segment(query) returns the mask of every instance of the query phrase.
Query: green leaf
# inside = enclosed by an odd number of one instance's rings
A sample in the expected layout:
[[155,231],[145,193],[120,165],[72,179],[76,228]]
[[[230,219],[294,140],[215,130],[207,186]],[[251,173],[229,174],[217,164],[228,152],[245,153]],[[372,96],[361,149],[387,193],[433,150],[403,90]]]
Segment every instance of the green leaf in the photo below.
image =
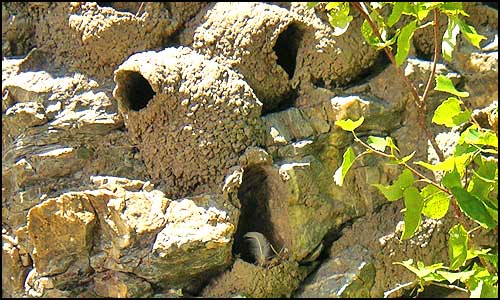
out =
[[403,191],[405,205],[404,220],[404,228],[403,233],[401,239],[403,240],[411,238],[414,234],[421,222],[421,214],[423,206],[423,200],[417,188],[412,186],[411,186]]
[[450,261],[450,269],[455,270],[462,266],[465,263],[467,256],[468,238],[468,234],[464,227],[460,224],[456,224],[458,225],[453,226],[449,231],[448,252]]
[[489,200],[489,195],[495,188],[495,186],[498,186],[498,168],[497,163],[493,160],[486,160],[483,156],[479,156],[475,161],[478,166],[476,170],[472,170],[473,174],[471,178],[468,186],[467,191],[474,195],[478,197],[484,202],[489,202],[494,208],[498,208],[498,200]]
[[424,206],[422,210],[422,214],[427,217],[434,219],[440,219],[445,216],[448,210],[450,201],[449,196],[444,192],[434,186],[429,184],[422,189],[421,193],[420,193],[424,200]]
[[405,168],[396,181],[391,185],[386,186],[379,184],[371,184],[380,190],[380,192],[386,197],[388,201],[394,201],[400,199],[403,195],[404,190],[411,186],[414,182],[414,178],[412,172]]
[[465,16],[470,16],[463,10],[462,3],[460,2],[443,2],[441,6],[440,7],[441,12],[442,12],[450,16],[457,16],[460,14],[461,14]]
[[349,119],[345,120],[340,120],[335,122],[335,126],[336,125],[342,128],[343,130],[348,131],[353,131],[357,128],[363,123],[364,119],[363,115],[361,118],[356,121],[353,121]]
[[347,172],[354,162],[356,157],[354,152],[352,148],[348,147],[343,156],[343,160],[342,164],[336,171],[334,175],[334,181],[337,185],[341,186],[343,185],[343,181]]
[[405,60],[409,52],[411,40],[416,28],[416,21],[413,21],[403,27],[397,39],[397,52],[395,56],[396,65],[400,67]]
[[436,271],[443,268],[443,264],[441,263],[434,264],[429,266],[424,266],[422,262],[420,260],[417,264],[417,267],[412,266],[414,260],[410,259],[409,260],[401,262],[393,262],[393,264],[397,265],[401,265],[405,267],[412,272],[416,274],[417,277],[422,278],[423,278]]
[[458,143],[463,143],[479,145],[485,145],[489,146],[498,147],[498,139],[496,135],[490,130],[484,129],[480,132],[474,124],[465,130],[461,135]]
[[387,26],[390,27],[391,27],[398,22],[403,12],[408,4],[407,2],[395,2],[390,16],[389,17],[387,21]]
[[475,286],[474,288],[470,288],[470,298],[494,298],[492,299],[498,298],[498,287],[491,284],[483,280],[479,280]]
[[460,208],[464,213],[466,215],[473,220],[483,227],[487,228],[487,229],[495,227],[497,223],[490,215],[484,205],[483,202],[473,195],[472,195],[461,187],[452,187],[451,190],[453,195],[457,201]]
[[460,31],[458,21],[456,17],[448,17],[448,24],[447,29],[444,34],[442,42],[442,50],[443,58],[447,60],[448,61],[452,61],[453,52],[455,48],[456,44],[456,37]]
[[397,150],[399,153],[399,148],[395,145],[391,137],[386,137],[386,142],[387,146],[391,148],[391,151]]
[[369,136],[367,140],[368,145],[377,150],[380,151],[384,152],[387,145],[386,139],[378,137],[373,136]]
[[475,271],[473,270],[461,272],[454,273],[440,270],[437,270],[436,273],[437,273],[446,279],[450,284],[458,280],[462,282],[464,282],[472,276],[474,275]]
[[496,253],[480,253],[479,256],[485,259],[491,263],[497,271],[498,269],[498,254]]
[[468,97],[470,93],[466,92],[461,92],[455,89],[453,83],[450,79],[443,75],[438,75],[436,78],[436,85],[435,90],[449,93],[459,97]]
[[468,249],[467,253],[467,257],[466,260],[468,260],[476,257],[480,255],[485,255],[492,249],[488,248],[486,249]]
[[319,2],[307,2],[307,6],[310,10],[310,8],[314,8]]
[[487,38],[477,33],[474,27],[469,25],[464,21],[462,20],[458,20],[459,22],[460,31],[469,42],[474,46],[478,48],[480,48],[480,41]]
[[462,187],[460,175],[455,165],[453,171],[447,172],[443,177],[441,183],[449,190],[454,187]]
[[364,20],[361,27],[361,32],[363,36],[369,45],[375,47],[382,42],[381,41],[377,36],[376,38],[375,34],[373,32],[373,31],[368,22],[369,21]]
[[350,7],[349,3],[343,2],[329,2],[326,7],[329,12],[329,23],[334,29],[333,36],[337,36],[341,35],[346,32],[348,28],[350,23],[353,19],[353,17],[349,15]]
[[387,164],[399,164],[401,165],[406,163],[407,162],[415,155],[416,151],[413,151],[412,153],[400,159],[396,158],[392,161],[387,162]]
[[328,10],[331,10],[336,9],[342,5],[344,3],[340,2],[328,2],[325,8]]
[[436,164],[435,165],[420,161],[415,162],[415,164],[422,166],[434,172],[439,171],[451,171],[456,167],[461,177],[465,173],[465,169],[470,159],[473,155],[473,153],[466,153],[460,156],[451,156],[447,158],[443,161]]
[[435,111],[432,120],[436,124],[440,125],[444,125],[447,127],[452,127],[460,125],[468,121],[472,112],[462,112],[460,105],[462,101],[454,97],[450,97],[438,106]]
[[416,8],[417,13],[417,17],[419,21],[421,21],[425,19],[430,11],[430,9],[426,8],[421,2],[417,2],[416,5],[414,4]]
[[455,116],[461,112],[460,104],[463,102],[454,97],[450,97],[438,106],[435,111],[432,120],[435,124],[442,125],[449,127],[455,126],[453,120],[453,116]]

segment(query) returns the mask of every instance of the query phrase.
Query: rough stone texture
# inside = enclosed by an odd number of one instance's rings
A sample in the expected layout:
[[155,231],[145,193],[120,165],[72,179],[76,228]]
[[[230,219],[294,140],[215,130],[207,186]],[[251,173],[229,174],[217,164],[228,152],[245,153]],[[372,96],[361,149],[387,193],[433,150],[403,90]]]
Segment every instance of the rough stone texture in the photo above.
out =
[[15,228],[24,224],[28,209],[49,197],[60,195],[62,190],[70,188],[77,189],[89,181],[89,176],[100,174],[122,176],[131,176],[142,179],[147,179],[144,166],[124,132],[117,129],[124,124],[117,110],[117,106],[110,96],[110,89],[105,81],[101,84],[79,73],[58,77],[44,71],[18,73],[14,70],[2,83],[3,96],[2,101],[2,177],[3,181],[2,204],[4,223]]
[[354,81],[374,64],[378,56],[378,52],[367,44],[364,40],[359,29],[363,20],[355,11],[351,12],[354,18],[344,35],[334,36],[334,30],[328,22],[328,17],[324,8],[318,7],[308,10],[306,2],[292,2],[289,9],[295,20],[305,23],[308,28],[312,27],[312,33],[303,35],[296,59],[297,63],[296,72],[292,81],[294,87],[300,86],[299,94],[306,95],[313,89],[317,87],[330,89],[346,85]]
[[[253,231],[262,232],[278,252],[285,248],[293,259],[300,261],[316,248],[326,233],[333,227],[344,222],[343,207],[320,190],[322,165],[318,160],[311,156],[306,157],[302,160],[291,163],[272,164],[269,155],[258,150],[254,149],[246,152],[244,157],[245,164],[241,166],[244,171],[241,185],[238,194],[242,207],[240,220],[235,242],[238,246],[234,249],[238,253],[242,253],[243,236],[246,232]],[[259,159],[259,154],[264,156]]]
[[28,268],[31,264],[31,260],[27,253],[19,248],[17,238],[10,233],[4,228],[2,228],[2,293],[8,295],[14,295],[23,292],[24,288],[24,281],[29,269]]
[[[295,296],[382,296],[384,291],[414,277],[402,267],[390,263],[411,257],[430,262],[446,258],[445,232],[452,222],[424,220],[422,231],[413,239],[399,245],[400,203],[379,209],[386,201],[371,183],[388,184],[400,174],[398,167],[386,165],[384,159],[366,155],[352,166],[341,188],[333,183],[333,175],[349,145],[359,154],[363,149],[353,142],[352,136],[335,125],[337,119],[366,117],[357,133],[363,141],[370,135],[392,136],[404,156],[416,150],[415,159],[432,160],[436,159],[416,121],[415,105],[409,91],[381,53],[365,44],[358,29],[362,19],[354,13],[354,21],[344,36],[334,36],[322,5],[308,10],[305,3],[136,3],[130,2],[34,3],[2,3],[2,288],[3,296],[26,297],[81,297],[290,296],[312,269],[322,264]],[[459,36],[454,61],[438,63],[437,72],[451,78],[458,89],[472,93],[465,101],[473,113],[480,125],[498,132],[498,12],[474,2],[464,5],[472,16],[466,20],[487,37],[479,51]],[[421,94],[431,69],[432,31],[430,27],[416,33],[408,62],[402,68]],[[249,231],[262,231],[279,254],[260,268],[248,263],[242,236]],[[449,131],[442,126],[429,125],[444,152],[448,156],[462,127]],[[434,109],[449,95],[431,90],[428,100],[428,125]],[[363,216],[337,241],[328,249],[344,224]],[[113,83],[112,72],[132,54],[147,50],[160,51],[137,54],[119,68]],[[497,240],[485,238],[479,243],[497,246]],[[180,44],[191,48],[168,48]],[[447,22],[440,20],[442,33]]]
[[[111,177],[94,177],[93,182],[99,189],[66,193],[56,198],[51,198],[29,209],[27,225],[16,231],[21,240],[18,246],[33,257],[33,269],[27,279],[27,294],[33,296],[48,296],[54,289],[76,295],[80,292],[69,287],[76,285],[90,284],[96,295],[103,297],[137,297],[151,294],[151,284],[163,287],[175,287],[184,288],[208,279],[210,275],[222,270],[230,262],[232,241],[239,213],[222,195],[205,195],[176,200],[166,198],[148,182]],[[4,242],[4,256],[8,255],[14,264],[17,253]],[[20,289],[11,284],[12,293]],[[111,290],[109,282],[115,282]]]
[[[210,190],[218,192],[221,187],[221,183],[229,168],[236,164],[238,157],[247,147],[260,144],[262,135],[260,118],[261,104],[241,76],[224,66],[209,60],[187,48],[168,48],[161,52],[150,52],[134,55],[118,68],[115,74],[116,87],[113,94],[120,102],[129,132],[138,145],[149,172],[153,179],[163,179],[167,195],[177,197],[206,192]],[[150,94],[140,94],[146,89],[151,89]]]
[[[171,12],[161,3],[144,3],[142,10],[138,16],[117,5],[117,10],[111,7],[102,7],[94,2],[54,3],[44,5],[28,5],[28,14],[38,21],[35,31],[33,43],[41,50],[49,54],[52,59],[51,63],[58,66],[66,66],[86,73],[90,75],[106,76],[110,76],[117,65],[133,53],[164,45],[169,37],[180,27],[185,20],[173,18]],[[183,14],[176,13],[180,17],[187,17]],[[69,65],[67,57],[72,57]]]
[[264,268],[250,264],[240,259],[236,259],[231,270],[223,274],[213,281],[205,290],[202,295],[205,297],[227,297],[240,296],[254,298],[261,298],[290,297],[293,290],[296,289],[307,273],[306,269],[299,266],[296,262],[290,261],[285,261],[275,266]]
[[[323,262],[320,268],[308,278],[294,296],[299,297],[336,297],[372,297],[379,298],[384,296],[384,292],[392,289],[399,285],[416,279],[413,273],[402,266],[392,264],[411,258],[415,261],[422,261],[427,265],[440,261],[448,261],[448,249],[447,240],[448,230],[456,223],[451,209],[446,218],[437,221],[425,218],[422,222],[421,227],[411,239],[401,242],[399,238],[402,232],[402,225],[401,202],[396,202],[383,206],[379,213],[356,220],[351,226],[344,229],[340,238],[334,242],[329,252],[329,258]],[[498,240],[494,233],[474,235],[475,243],[483,245],[498,245]],[[405,291],[405,288],[391,294],[390,297],[401,297]]]
[[146,281],[128,273],[110,271],[97,274],[94,278],[94,290],[96,294],[101,297],[112,298],[134,298],[147,297],[151,295],[152,291],[151,285]]
[[292,3],[288,10],[275,5],[260,3],[215,3],[208,6],[190,22],[185,30],[181,33],[180,40],[183,45],[187,45],[209,58],[228,65],[241,73],[263,103],[264,112],[275,111],[293,101],[297,94],[296,90],[299,85],[300,94],[305,94],[316,85],[329,88],[349,83],[375,62],[378,53],[365,43],[357,27],[361,24],[362,18],[356,17],[346,35],[333,37],[333,31],[322,10],[317,16],[314,11],[306,8],[306,3]]
[[[471,108],[477,108],[486,106],[493,101],[498,101],[498,84],[496,83],[498,75],[498,10],[492,8],[477,2],[464,2],[463,6],[469,15],[468,17],[462,17],[466,22],[474,27],[478,33],[486,37],[486,39],[480,42],[481,49],[474,48],[460,33],[457,37],[457,45],[453,55],[453,60],[445,63],[460,73],[464,79],[464,84],[461,88],[469,92],[471,96],[467,100]],[[432,28],[429,27],[421,31],[417,31],[414,37],[414,41],[415,47],[421,56],[431,60],[433,49],[433,35]],[[447,20],[445,16],[441,16],[440,21],[440,34],[443,35],[447,26]]]

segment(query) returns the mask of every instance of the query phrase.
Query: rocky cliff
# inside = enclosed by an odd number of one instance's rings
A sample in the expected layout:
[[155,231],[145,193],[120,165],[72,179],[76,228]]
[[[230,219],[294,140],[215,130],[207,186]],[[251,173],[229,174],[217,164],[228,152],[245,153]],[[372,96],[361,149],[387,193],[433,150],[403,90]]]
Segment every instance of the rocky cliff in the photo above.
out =
[[[332,176],[341,163],[344,150],[353,144],[352,136],[333,125],[338,119],[366,117],[359,136],[392,136],[404,156],[416,150],[418,159],[436,159],[416,121],[415,103],[382,52],[367,46],[359,30],[362,19],[357,15],[346,34],[335,37],[324,10],[307,8],[305,3],[161,3],[137,2],[3,3],[2,13],[2,295],[6,297],[161,297],[203,296],[218,297],[377,297],[414,277],[410,271],[391,263],[411,258],[429,263],[447,259],[446,237],[453,215],[438,221],[424,220],[421,230],[410,240],[399,242],[402,218],[400,203],[388,203],[371,183],[387,184],[399,176],[399,170],[378,157],[366,157],[354,165],[341,188],[335,185]],[[498,107],[498,11],[479,3],[468,3],[468,22],[487,38],[480,49],[473,48],[459,37],[454,62],[439,64],[436,71],[471,93],[469,104],[486,125],[497,129],[498,121],[493,108]],[[424,30],[416,36],[404,72],[416,86],[426,81],[431,69],[432,32]],[[272,256],[260,264],[248,250],[247,232],[261,232],[272,248]],[[445,151],[456,137],[437,126],[431,127]],[[444,97],[445,93],[430,91],[428,106],[431,113]],[[476,236],[480,244],[498,246],[497,236]],[[390,295],[402,296],[404,288]]]

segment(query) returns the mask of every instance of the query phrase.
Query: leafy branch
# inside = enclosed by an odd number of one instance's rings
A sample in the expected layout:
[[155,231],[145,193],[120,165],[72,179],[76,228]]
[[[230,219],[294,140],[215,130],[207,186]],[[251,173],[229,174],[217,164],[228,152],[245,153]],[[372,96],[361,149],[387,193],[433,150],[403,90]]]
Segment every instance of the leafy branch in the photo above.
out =
[[[389,159],[390,163],[401,165],[404,169],[398,178],[390,185],[372,184],[390,201],[404,199],[405,208],[402,240],[411,238],[420,226],[423,216],[435,219],[443,218],[447,214],[450,204],[454,207],[458,223],[449,230],[449,266],[439,263],[428,266],[419,261],[414,265],[412,259],[397,263],[416,274],[422,292],[424,283],[428,283],[457,290],[470,292],[471,297],[498,297],[498,255],[489,249],[478,248],[469,238],[470,233],[479,229],[498,231],[498,139],[496,131],[481,127],[461,98],[469,97],[469,93],[457,90],[450,79],[442,75],[436,76],[436,69],[440,52],[448,62],[452,59],[458,33],[462,34],[476,48],[485,37],[478,34],[475,29],[460,19],[460,15],[468,16],[459,2],[372,2],[368,5],[362,2],[330,2],[325,6],[329,14],[330,24],[335,28],[334,35],[345,33],[353,17],[348,14],[351,6],[365,19],[360,31],[371,46],[384,50],[399,76],[411,92],[417,107],[417,120],[438,156],[440,161],[433,164],[422,161],[411,163],[442,174],[441,180],[431,180],[409,164],[415,153],[400,158],[399,150],[390,137],[369,136],[365,143],[354,132],[364,121],[364,116],[357,120],[338,120],[335,125],[353,134],[354,140],[366,149],[357,156],[351,146],[345,151],[341,165],[334,174],[334,182],[341,187],[349,170],[356,160],[367,154],[374,154]],[[431,71],[422,96],[403,73],[400,67],[407,58],[414,31],[433,25],[434,51]],[[426,101],[435,79],[435,90],[453,95],[443,101],[434,112],[431,122],[450,128],[468,125],[461,133],[453,154],[445,159],[426,123]],[[414,20],[396,30],[394,35],[390,38],[387,29],[398,23],[402,15],[414,16]],[[447,28],[440,44],[439,39],[439,13],[445,14],[448,18]],[[386,21],[377,11],[387,4],[393,5],[391,13]],[[477,228],[467,231],[461,213],[478,224]],[[419,26],[431,11],[433,15],[433,21]],[[397,53],[393,55],[391,45],[397,42]],[[389,294],[409,284],[405,284],[388,292]],[[417,182],[424,183],[423,187],[413,185]],[[312,2],[309,7],[313,7],[318,3]],[[457,281],[467,288],[456,285]]]
[[[426,112],[425,103],[435,71],[439,56],[438,47],[436,46],[434,50],[434,55],[433,68],[427,84],[426,89],[422,97],[419,96],[417,90],[409,80],[403,73],[392,52],[390,51],[389,46],[383,47],[383,49],[389,59],[396,69],[398,75],[399,75],[410,91],[414,99],[416,106],[417,106],[419,126],[423,129],[427,137],[438,156],[440,161],[444,161],[444,155],[426,124],[425,118]],[[379,40],[384,41],[379,31],[377,26],[371,18],[369,14],[365,9],[367,7],[361,2],[352,2],[351,4],[368,23],[374,33]],[[437,9],[434,9],[434,38],[436,42],[438,39],[438,14]]]

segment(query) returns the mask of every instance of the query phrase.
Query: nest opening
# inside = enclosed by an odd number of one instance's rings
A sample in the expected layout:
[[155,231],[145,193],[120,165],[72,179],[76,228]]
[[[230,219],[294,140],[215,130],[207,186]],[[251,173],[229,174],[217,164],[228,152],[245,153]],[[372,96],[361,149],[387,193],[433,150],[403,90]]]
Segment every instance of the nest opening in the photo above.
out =
[[146,107],[150,101],[156,94],[149,83],[140,73],[131,71],[124,72],[124,79],[120,83],[123,89],[121,94],[122,100],[127,108],[138,111]]
[[250,166],[245,170],[240,188],[238,192],[238,197],[241,203],[241,213],[233,245],[233,254],[240,257],[245,261],[253,263],[254,258],[248,250],[248,245],[245,241],[244,235],[248,232],[260,232],[266,237],[273,246],[276,245],[272,239],[273,235],[272,226],[270,222],[269,201],[270,193],[267,174],[263,168],[259,166]]
[[293,78],[296,66],[296,62],[298,50],[302,36],[302,32],[296,24],[291,23],[278,37],[274,46],[273,49],[277,56],[277,64],[285,70],[288,75],[289,79]]

